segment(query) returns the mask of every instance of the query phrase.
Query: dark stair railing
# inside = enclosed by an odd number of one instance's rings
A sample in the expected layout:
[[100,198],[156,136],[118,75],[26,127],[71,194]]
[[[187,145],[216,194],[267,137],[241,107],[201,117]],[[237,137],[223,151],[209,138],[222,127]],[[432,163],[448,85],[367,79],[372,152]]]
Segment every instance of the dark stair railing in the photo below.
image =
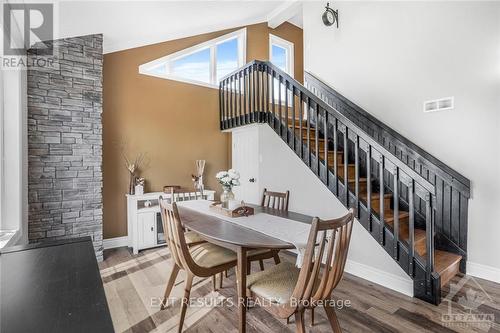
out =
[[[435,238],[437,248],[460,255],[463,259],[460,264],[460,272],[466,273],[468,217],[468,201],[470,197],[470,180],[406,138],[345,97],[311,73],[305,71],[305,79],[304,86],[333,108],[347,117],[399,159],[435,186],[436,190],[435,219]],[[417,213],[425,211],[425,205],[417,201],[416,206]]]
[[[437,305],[441,299],[441,285],[440,276],[435,270],[435,219],[436,189],[434,185],[394,155],[376,140],[365,132],[345,115],[336,110],[283,71],[269,62],[255,60],[221,79],[219,90],[221,131],[253,123],[267,123],[307,165],[345,206],[355,208],[360,222],[414,281],[414,296]],[[425,228],[425,248],[416,248],[415,233]],[[417,202],[424,203],[424,210],[415,210]],[[392,203],[386,200],[386,193],[392,195]],[[378,191],[378,201],[373,199]]]

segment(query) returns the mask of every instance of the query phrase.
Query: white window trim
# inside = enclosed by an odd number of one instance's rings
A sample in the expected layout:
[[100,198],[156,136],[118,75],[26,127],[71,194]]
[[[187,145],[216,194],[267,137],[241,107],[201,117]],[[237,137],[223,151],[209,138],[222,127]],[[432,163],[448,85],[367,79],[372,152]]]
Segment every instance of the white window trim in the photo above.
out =
[[[269,61],[272,62],[272,46],[275,45],[285,49],[287,52],[287,59],[286,61],[287,67],[284,71],[294,79],[294,43],[274,35],[269,34]],[[291,107],[294,102],[293,97],[291,91],[288,91],[288,102]],[[276,92],[275,93],[274,99],[276,103],[278,100],[278,96]],[[281,99],[281,105],[285,105],[284,97]]]
[[[145,75],[153,76],[159,78],[173,80],[202,86],[217,89],[219,88],[219,84],[216,80],[217,49],[217,45],[235,38],[238,40],[238,68],[243,66],[246,62],[246,55],[247,33],[246,28],[244,28],[230,33],[193,46],[176,52],[152,61],[139,66],[139,73]],[[167,68],[167,74],[155,73],[151,71],[156,67],[170,64],[171,62],[183,57],[187,56],[206,49],[210,49],[210,83],[193,80],[171,74],[168,65]]]
[[291,42],[277,36],[270,34],[269,35],[269,58],[271,62],[272,60],[272,45],[276,45],[287,50],[288,57],[287,58],[287,67],[291,67],[284,71],[292,77],[294,77],[294,43]]

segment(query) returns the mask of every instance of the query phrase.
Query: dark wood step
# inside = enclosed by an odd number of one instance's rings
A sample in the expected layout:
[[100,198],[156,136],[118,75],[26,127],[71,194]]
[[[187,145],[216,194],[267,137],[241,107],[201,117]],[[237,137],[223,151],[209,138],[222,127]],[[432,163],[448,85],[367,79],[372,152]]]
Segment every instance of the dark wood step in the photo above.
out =
[[[380,193],[371,193],[371,207],[377,211],[377,213],[379,212],[380,202]],[[384,195],[384,207],[391,207],[391,203],[392,195],[393,194],[387,193],[385,194]],[[367,202],[367,192],[364,192],[360,193],[360,197],[366,204]]]
[[[414,244],[415,252],[419,254],[420,256],[424,257],[426,253],[426,231],[424,230],[415,228],[414,233]],[[399,239],[403,240],[409,244],[409,219],[407,214],[403,214],[403,219],[401,219],[401,213],[400,211],[399,230]],[[387,221],[384,217],[386,224],[390,226],[394,231],[394,219],[393,217]]]
[[[368,191],[367,190],[367,179],[365,178],[360,178],[359,181],[359,191],[360,193]],[[353,178],[348,178],[348,184],[350,191],[354,193],[355,191],[355,179]],[[343,174],[341,175],[339,175],[340,182],[344,183],[343,182]]]
[[[459,273],[461,256],[457,254],[440,250],[434,250],[434,270],[441,276],[441,287],[447,284],[455,275]],[[426,246],[426,231],[421,229],[414,229],[414,244],[415,252],[423,258],[426,259],[426,255],[427,251]],[[399,226],[399,238],[409,244],[409,220],[406,218],[400,221]],[[393,219],[385,222],[393,228]]]
[[441,279],[441,287],[447,284],[453,277],[459,273],[460,263],[462,256],[457,254],[445,251],[439,250],[435,250],[434,263],[434,270],[440,275]]
[[[332,169],[334,164],[334,151],[329,149],[328,154],[328,163],[330,168]],[[344,163],[343,156],[343,152],[338,150],[337,155],[337,162],[339,165]],[[320,147],[319,151],[319,155],[320,159],[325,160],[325,151],[323,147]],[[311,153],[316,156],[316,153],[313,146],[312,145]]]

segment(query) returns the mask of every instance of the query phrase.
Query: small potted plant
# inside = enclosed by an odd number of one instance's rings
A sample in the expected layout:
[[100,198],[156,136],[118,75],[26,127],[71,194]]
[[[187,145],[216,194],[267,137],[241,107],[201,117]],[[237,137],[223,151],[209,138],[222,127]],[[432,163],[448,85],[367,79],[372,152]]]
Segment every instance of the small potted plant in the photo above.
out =
[[230,200],[234,200],[234,194],[232,191],[233,186],[239,186],[240,182],[239,180],[240,176],[239,172],[233,169],[226,171],[221,171],[216,174],[216,178],[222,187],[223,188],[223,192],[220,197],[220,200],[224,208],[228,208],[228,204]]

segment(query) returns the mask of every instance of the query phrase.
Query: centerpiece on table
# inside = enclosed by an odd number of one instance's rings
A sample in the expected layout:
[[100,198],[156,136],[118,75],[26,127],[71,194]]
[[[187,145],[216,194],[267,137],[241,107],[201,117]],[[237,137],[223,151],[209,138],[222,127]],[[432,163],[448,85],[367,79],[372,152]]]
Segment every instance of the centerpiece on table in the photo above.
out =
[[220,200],[224,208],[228,208],[228,204],[230,200],[234,200],[235,197],[232,191],[233,186],[240,186],[240,176],[239,172],[233,169],[226,171],[221,171],[216,174],[216,178],[223,188],[223,192],[220,197]]

